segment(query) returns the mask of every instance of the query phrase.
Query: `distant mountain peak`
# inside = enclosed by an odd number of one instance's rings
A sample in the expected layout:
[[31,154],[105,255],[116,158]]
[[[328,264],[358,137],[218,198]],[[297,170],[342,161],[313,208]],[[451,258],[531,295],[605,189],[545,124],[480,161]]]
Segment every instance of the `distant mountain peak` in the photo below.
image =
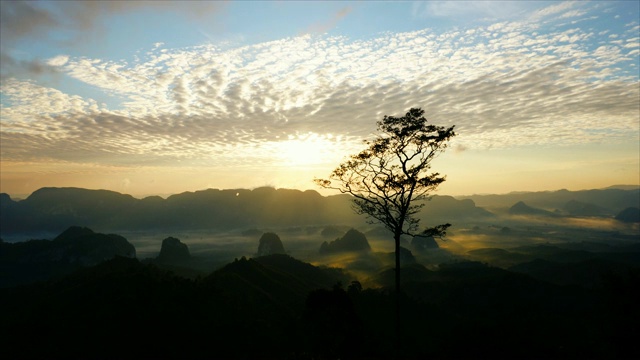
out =
[[183,243],[178,239],[173,237],[168,237],[163,240],[160,253],[158,257],[159,262],[171,263],[189,261],[191,258],[191,256],[187,245]]
[[323,242],[320,248],[320,253],[348,252],[351,251],[370,251],[371,249],[370,245],[365,235],[357,230],[353,229],[349,229],[342,237],[330,242]]
[[640,185],[626,185],[621,184],[617,185],[613,185],[605,188],[603,189],[609,189],[628,190],[636,190],[640,189]]
[[512,206],[509,210],[509,214],[516,215],[531,215],[550,216],[554,214],[550,212],[545,210],[532,207],[528,205],[522,201],[518,201],[517,203]]
[[285,250],[281,240],[277,234],[269,232],[265,232],[261,237],[259,241],[259,245],[258,249],[257,256],[262,256],[276,254],[285,254]]
[[76,226],[71,226],[64,231],[55,238],[54,241],[65,241],[72,240],[76,239],[80,237],[95,234],[92,230],[86,227]]

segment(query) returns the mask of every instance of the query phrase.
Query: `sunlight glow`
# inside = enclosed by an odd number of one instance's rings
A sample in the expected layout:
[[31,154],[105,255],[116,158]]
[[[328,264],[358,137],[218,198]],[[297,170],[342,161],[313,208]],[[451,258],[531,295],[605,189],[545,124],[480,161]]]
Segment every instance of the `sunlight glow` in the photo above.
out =
[[335,161],[335,149],[338,144],[331,140],[332,135],[320,135],[313,133],[294,136],[289,136],[289,140],[273,143],[273,149],[278,164],[291,167],[315,165],[330,163]]

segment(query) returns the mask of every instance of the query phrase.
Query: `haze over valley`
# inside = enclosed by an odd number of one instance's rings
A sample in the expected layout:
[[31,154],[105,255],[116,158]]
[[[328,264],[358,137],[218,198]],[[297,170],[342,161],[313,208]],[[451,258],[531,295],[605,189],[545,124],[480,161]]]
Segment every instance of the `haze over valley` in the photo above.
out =
[[[359,274],[362,281],[391,265],[391,259],[385,260],[385,254],[393,252],[392,234],[379,224],[369,224],[365,216],[356,215],[351,208],[351,197],[347,195],[323,196],[312,190],[305,191],[269,188],[220,190],[214,189],[177,194],[167,198],[149,197],[141,199],[110,191],[73,188],[42,188],[23,200],[14,201],[6,194],[1,195],[0,235],[6,243],[39,238],[52,239],[71,226],[86,227],[98,232],[123,235],[134,246],[138,259],[155,258],[160,251],[161,240],[169,236],[177,238],[189,247],[191,255],[201,261],[195,268],[207,273],[237,258],[258,256],[257,240],[265,233],[276,233],[285,246],[286,254],[310,263],[350,269]],[[509,258],[507,251],[502,257],[490,253],[490,249],[510,250],[530,246],[546,245],[564,249],[602,252],[609,247],[635,245],[640,233],[637,214],[640,197],[638,188],[629,191],[627,187],[579,191],[565,191],[476,196],[461,198],[437,195],[428,200],[419,215],[422,226],[426,227],[448,222],[453,224],[445,237],[432,239],[434,249],[417,248],[410,237],[403,239],[403,245],[418,262],[428,267],[436,267],[442,263],[473,260],[501,267],[516,265],[519,259],[533,260],[529,256]],[[321,252],[321,245],[342,237],[351,228],[365,235],[370,248],[365,252],[371,261],[367,263],[357,251]],[[490,211],[477,204],[485,204]]]

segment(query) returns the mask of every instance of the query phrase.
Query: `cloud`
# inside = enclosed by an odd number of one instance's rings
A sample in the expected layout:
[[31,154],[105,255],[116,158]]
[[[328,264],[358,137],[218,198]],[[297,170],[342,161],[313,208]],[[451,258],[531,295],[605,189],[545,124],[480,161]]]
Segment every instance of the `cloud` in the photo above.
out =
[[47,65],[56,67],[65,65],[68,61],[69,60],[69,56],[64,55],[60,55],[53,58],[47,60],[46,63]]
[[0,71],[0,79],[4,80],[9,77],[13,77],[20,76],[24,74],[30,75],[53,74],[57,73],[56,67],[46,62],[38,60],[19,60],[6,53],[0,52],[0,63],[2,63]]
[[[618,34],[622,44],[607,44],[592,50],[585,44],[595,35],[579,28],[532,33],[525,23],[504,22],[461,31],[435,32],[429,30],[383,35],[373,39],[355,41],[341,36],[302,36],[229,49],[208,45],[182,49],[167,49],[156,46],[145,57],[133,63],[90,58],[59,56],[48,61],[67,76],[123,100],[119,107],[108,108],[92,99],[74,96],[27,81],[10,79],[2,83],[2,96],[7,99],[2,108],[1,153],[4,160],[26,161],[46,157],[63,161],[126,165],[242,166],[246,164],[270,164],[280,147],[276,144],[309,133],[322,141],[335,155],[352,153],[375,129],[375,121],[387,114],[401,114],[411,107],[423,107],[432,123],[457,126],[457,150],[535,145],[627,141],[638,137],[638,79],[621,70],[635,60],[629,53],[637,48],[637,34]],[[552,17],[571,8],[564,6],[546,11]]]
[[[537,11],[533,14],[532,18],[537,19],[568,12],[571,13],[576,10],[570,10],[578,4],[574,1],[564,1],[566,2],[561,2],[544,8]],[[560,15],[561,19],[565,17],[564,15]]]
[[577,17],[585,15],[587,12],[587,11],[580,9],[581,10],[576,9],[574,10],[568,11],[564,13],[559,17],[562,18],[566,18]]
[[38,34],[48,27],[59,26],[60,24],[56,17],[47,10],[33,6],[33,3],[25,1],[2,1],[0,4],[0,30],[2,34],[3,43],[12,43],[17,39]]
[[[204,20],[207,15],[219,11],[225,4],[221,2],[199,1],[176,2],[162,1],[65,1],[49,2],[47,6],[42,6],[42,3],[26,1],[0,1],[0,31],[2,38],[0,45],[0,53],[2,61],[0,70],[3,78],[11,74],[39,74],[45,71],[52,71],[45,66],[45,61],[38,59],[24,60],[25,54],[13,48],[18,42],[27,42],[34,43],[41,42],[54,43],[67,48],[77,46],[84,43],[88,40],[98,38],[104,33],[103,22],[107,17],[120,15],[132,11],[144,9],[159,12],[170,12],[179,16],[187,16],[199,21]],[[21,56],[15,56],[18,51]]]
[[3,41],[13,42],[26,37],[38,37],[48,39],[51,30],[59,28],[88,31],[100,26],[102,21],[105,17],[121,14],[141,9],[174,13],[180,16],[188,16],[198,20],[220,10],[224,5],[217,2],[190,1],[182,2],[156,1],[87,1],[57,2],[52,6],[40,6],[36,2],[22,1],[0,1],[1,30],[3,35]]

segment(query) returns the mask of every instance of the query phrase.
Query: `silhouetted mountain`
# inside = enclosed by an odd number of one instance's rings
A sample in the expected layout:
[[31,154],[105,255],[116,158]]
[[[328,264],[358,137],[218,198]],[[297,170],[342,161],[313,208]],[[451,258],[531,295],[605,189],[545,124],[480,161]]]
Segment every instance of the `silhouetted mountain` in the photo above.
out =
[[557,284],[575,284],[592,287],[597,283],[599,275],[603,277],[605,273],[622,273],[614,269],[621,269],[630,270],[634,268],[640,268],[640,246],[636,244],[615,246],[598,243],[581,243],[571,242],[562,244],[544,244],[515,247],[508,250],[492,248],[476,249],[468,252],[469,258],[514,271],[529,274],[539,279]]
[[281,240],[279,236],[274,233],[269,232],[262,234],[262,235],[259,241],[257,256],[263,256],[275,254],[285,254],[285,250]]
[[178,264],[187,262],[192,259],[187,245],[183,243],[178,239],[173,237],[167,237],[162,242],[161,250],[157,258],[158,261],[162,263],[174,264]]
[[610,211],[600,206],[593,204],[572,200],[563,205],[563,210],[569,214],[575,216],[605,216],[612,215]]
[[453,223],[457,221],[484,220],[493,219],[495,215],[484,209],[476,206],[473,200],[469,199],[465,199],[459,200],[451,196],[445,196],[437,195],[424,202],[424,209],[417,215],[421,220],[421,226],[432,226],[444,223]]
[[[285,255],[272,255],[249,260],[242,259],[229,264],[201,280],[193,281],[178,277],[153,265],[118,257],[48,283],[0,290],[0,332],[3,356],[11,358],[100,358],[136,359],[145,358],[181,359],[219,358],[230,359],[321,359],[325,358],[382,359],[394,358],[393,326],[395,295],[388,290],[393,287],[393,268],[378,275],[378,281],[386,287],[379,289],[364,289],[351,283],[346,292],[337,281],[351,280],[335,270],[318,268]],[[560,286],[525,275],[475,262],[441,264],[437,272],[416,264],[405,266],[402,272],[404,294],[400,298],[402,354],[406,359],[444,358],[637,358],[640,353],[636,344],[640,332],[637,327],[640,277],[637,270],[605,276],[596,288],[585,289],[578,285]]]
[[[187,280],[175,277],[151,265],[142,265],[136,259],[116,258],[91,268],[82,269],[66,277],[43,286],[37,285],[4,292],[1,301],[2,307],[11,306],[15,311],[10,314],[4,311],[0,321],[3,335],[3,354],[11,358],[84,358],[88,359],[109,358],[177,358],[179,353],[185,358],[193,358],[192,347],[206,339],[200,333],[201,320],[222,326],[231,323],[224,320],[225,312],[216,317],[203,310],[204,303],[197,300],[199,295],[204,293]],[[209,306],[214,306],[224,303],[211,295]],[[48,335],[40,336],[32,332],[37,329]]]
[[483,262],[493,266],[507,268],[510,266],[532,260],[534,258],[530,255],[506,250],[498,248],[482,248],[471,250],[467,253],[470,259]]
[[73,226],[64,231],[53,240],[34,240],[16,243],[0,243],[1,250],[0,255],[0,287],[47,279],[53,276],[57,276],[68,273],[78,268],[95,265],[118,256],[135,258],[136,254],[135,248],[124,237],[113,234],[107,234],[94,233],[91,229]]
[[[429,282],[438,281],[462,281],[469,282],[475,279],[487,280],[492,278],[508,276],[509,272],[503,269],[488,266],[482,263],[473,261],[462,261],[464,262],[447,263],[441,264],[438,271],[427,270],[423,265],[413,263],[402,267],[401,274],[401,281],[404,283]],[[376,279],[379,284],[390,288],[394,285],[395,273],[394,269],[388,269],[379,273]]]
[[95,233],[90,229],[85,227],[75,226],[71,226],[56,237],[53,241],[72,241],[78,238],[91,235]]
[[629,190],[636,190],[640,189],[640,185],[627,185],[621,184],[623,185],[617,184],[619,185],[612,185],[605,188],[606,189],[610,189]]
[[362,233],[354,229],[350,229],[341,237],[329,243],[325,241],[321,244],[320,253],[324,254],[355,251],[370,251],[371,248],[365,235]]
[[531,207],[527,205],[524,202],[520,201],[515,204],[509,209],[509,214],[514,215],[525,215],[546,216],[555,216],[555,214],[548,211]]
[[628,207],[637,207],[640,202],[640,188],[637,186],[626,186],[620,187],[618,186],[614,188],[574,191],[565,190],[536,192],[524,192],[496,195],[475,195],[462,197],[462,198],[471,199],[479,206],[487,208],[507,208],[519,201],[523,201],[531,206],[546,209],[560,209],[570,201],[575,201],[588,204],[593,204],[605,210],[611,214],[615,214]]
[[123,195],[116,192],[101,190],[91,190],[76,188],[42,188],[31,194],[27,199],[14,203],[8,211],[2,211],[0,218],[1,229],[2,233],[40,232],[59,233],[70,226],[77,224],[97,228],[110,227],[117,224],[124,214],[138,201],[129,195]]
[[[280,227],[323,224],[329,223],[333,215],[328,211],[329,204],[324,197],[314,191],[305,191],[268,188],[264,187],[251,190],[238,189],[232,190],[223,190],[211,189],[174,195],[166,199],[167,212],[165,216],[170,225],[175,228],[202,229],[210,228],[219,229],[230,229],[242,227]],[[352,213],[347,218],[355,218]]]
[[114,234],[105,234],[95,233],[91,230],[87,228],[75,227],[70,227],[52,241],[57,247],[55,256],[65,261],[73,263],[76,262],[84,266],[90,266],[112,258],[116,256],[135,258],[136,252],[134,246],[127,241],[124,237]]
[[[401,283],[406,283],[418,281],[430,281],[433,275],[433,271],[429,270],[420,264],[413,263],[411,264],[403,264],[401,268]],[[391,288],[395,285],[395,268],[389,268],[378,273],[375,278],[375,281],[383,286]]]
[[[304,191],[268,188],[223,190],[211,189],[174,195],[165,199],[155,196],[138,199],[112,191],[71,188],[41,188],[24,200],[14,201],[6,194],[0,195],[0,234],[5,235],[24,233],[39,234],[46,232],[50,235],[57,234],[70,226],[78,224],[96,229],[107,229],[111,231],[134,230],[226,230],[244,228],[269,228],[299,226],[325,226],[331,224],[343,226],[359,226],[364,224],[364,217],[352,213],[349,195],[340,195],[324,197],[314,191]],[[626,190],[615,189],[543,192],[497,195],[478,195],[459,200],[449,196],[433,196],[418,215],[422,226],[426,227],[448,222],[458,226],[461,222],[491,220],[495,215],[475,205],[507,208],[519,201],[525,202],[531,207],[547,209],[561,209],[571,202],[569,212],[582,216],[601,216],[599,214],[616,214],[629,207],[636,207],[640,200],[640,189]]]
[[615,216],[615,220],[616,219],[623,222],[631,223],[635,223],[640,222],[640,208],[634,207],[630,207],[623,210]]
[[[174,359],[217,358],[231,359],[276,358],[312,358],[307,355],[293,355],[303,352],[304,340],[299,319],[304,311],[306,298],[314,290],[329,288],[345,279],[341,272],[329,269],[324,270],[283,255],[273,255],[250,260],[242,259],[228,265],[197,282],[178,277],[151,264],[142,264],[134,259],[116,258],[93,267],[82,269],[66,277],[46,284],[0,291],[0,308],[13,310],[0,312],[0,330],[3,355],[13,358],[109,358],[128,359],[151,358]],[[33,331],[46,331],[47,336],[35,336]]]
[[319,268],[283,254],[275,254],[247,260],[243,258],[227,265],[212,274],[205,280],[209,283],[233,293],[239,297],[235,300],[240,305],[244,303],[247,307],[254,306],[246,303],[248,299],[261,304],[260,308],[275,306],[279,311],[291,314],[302,309],[307,295],[312,290],[322,288],[329,288],[337,282],[346,280],[346,276],[340,270]]
[[349,228],[344,226],[326,226],[321,232],[321,236],[327,238],[334,238],[338,237],[343,234],[349,230]]
[[12,200],[8,194],[4,193],[0,193],[0,212],[11,211],[12,207],[16,204],[16,202]]
[[540,280],[559,285],[579,285],[588,288],[594,288],[601,287],[608,277],[613,275],[622,276],[633,270],[634,266],[620,262],[597,258],[593,258],[576,262],[563,262],[563,263],[540,259],[533,260],[533,261],[516,265],[509,268],[510,271],[526,274]]
[[414,236],[411,241],[411,246],[414,251],[418,252],[422,252],[427,251],[430,249],[435,249],[439,248],[438,244],[432,236]]
[[[5,193],[0,199],[0,230],[1,234],[38,233],[46,232],[56,234],[75,224],[97,229],[108,229],[112,231],[152,231],[184,229],[192,230],[220,230],[312,226],[359,226],[365,224],[365,218],[354,213],[351,208],[351,197],[345,194],[323,197],[318,192],[268,188],[264,187],[252,190],[240,189],[221,190],[213,189],[177,194],[165,199],[155,196],[138,199],[112,191],[71,188],[41,188],[24,200],[14,202]],[[420,216],[424,226],[432,226],[436,223],[491,218],[492,214],[478,207],[470,200],[457,200],[449,196],[434,196],[430,201],[426,201],[424,209]]]
[[[400,262],[403,266],[412,264],[416,263],[416,259],[411,250],[401,246],[400,249]],[[385,257],[384,261],[388,264],[395,264],[395,252],[384,253]]]

